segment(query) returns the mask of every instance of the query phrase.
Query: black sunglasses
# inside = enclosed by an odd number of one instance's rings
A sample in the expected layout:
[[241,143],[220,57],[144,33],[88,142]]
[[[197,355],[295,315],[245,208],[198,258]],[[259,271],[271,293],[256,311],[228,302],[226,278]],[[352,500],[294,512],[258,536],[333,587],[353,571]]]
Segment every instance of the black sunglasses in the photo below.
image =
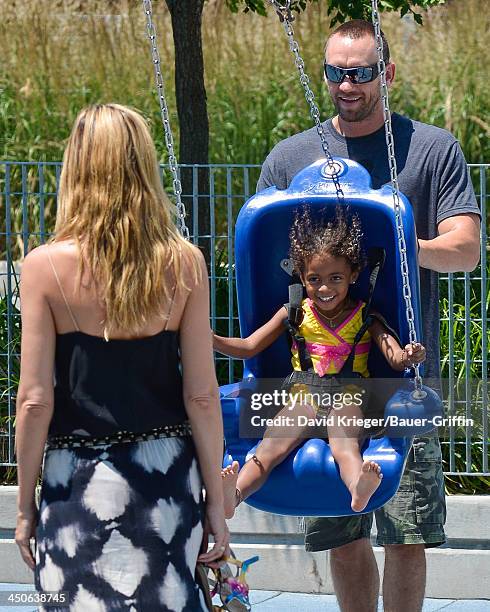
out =
[[324,72],[327,80],[337,84],[341,84],[346,76],[355,84],[361,84],[370,82],[377,78],[379,74],[378,64],[351,68],[344,68],[331,65],[324,62]]

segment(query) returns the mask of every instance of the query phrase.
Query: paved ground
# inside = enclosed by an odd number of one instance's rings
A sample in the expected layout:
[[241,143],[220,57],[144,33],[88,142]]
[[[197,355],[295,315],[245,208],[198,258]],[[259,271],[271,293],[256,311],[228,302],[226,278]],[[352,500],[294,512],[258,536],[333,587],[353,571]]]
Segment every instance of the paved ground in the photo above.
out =
[[[250,598],[254,611],[263,612],[340,612],[333,595],[318,595],[280,592],[272,591],[252,591]],[[490,600],[461,600],[427,599],[424,604],[423,612],[435,612],[443,610],[447,612],[490,612]],[[0,587],[0,602],[2,591],[24,591],[33,590],[33,586],[22,584],[10,584],[2,583]],[[36,609],[31,606],[8,606],[0,605],[0,612],[31,612]],[[379,611],[382,612],[382,603],[380,598]]]
[[[252,591],[250,599],[253,606],[252,610],[259,612],[339,612],[339,608],[333,595],[316,595],[262,591]],[[476,600],[465,600],[427,599],[424,604],[423,612],[434,612],[442,610],[446,612],[490,612],[490,601]],[[378,611],[382,611],[382,600],[380,599]]]

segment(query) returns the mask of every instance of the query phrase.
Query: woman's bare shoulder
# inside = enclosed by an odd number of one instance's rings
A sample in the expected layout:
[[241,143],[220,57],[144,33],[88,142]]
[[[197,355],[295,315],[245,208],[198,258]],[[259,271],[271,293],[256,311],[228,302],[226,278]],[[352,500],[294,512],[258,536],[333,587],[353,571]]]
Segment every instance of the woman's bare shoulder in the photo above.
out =
[[180,250],[180,280],[182,281],[183,285],[190,289],[202,283],[207,277],[207,268],[204,256],[200,249],[195,245],[189,242],[183,245]]
[[77,245],[72,240],[63,240],[40,245],[29,251],[25,258],[23,263],[28,262],[48,262],[48,251],[50,256],[57,258],[61,256],[77,259],[79,252]]
[[48,254],[48,244],[43,244],[29,251],[23,260],[21,265],[24,276],[28,271],[35,271],[39,272],[45,269],[47,269],[47,265],[49,265]]

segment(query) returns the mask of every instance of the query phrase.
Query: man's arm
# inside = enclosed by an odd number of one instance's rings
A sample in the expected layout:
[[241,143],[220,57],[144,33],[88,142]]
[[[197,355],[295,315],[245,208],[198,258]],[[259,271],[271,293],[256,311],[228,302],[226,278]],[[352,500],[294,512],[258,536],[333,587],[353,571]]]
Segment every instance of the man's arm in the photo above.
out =
[[288,176],[288,171],[290,163],[283,155],[284,141],[281,141],[273,148],[264,161],[256,188],[256,193],[273,186],[280,190],[287,189],[289,185]]
[[478,264],[480,257],[480,219],[478,215],[473,213],[469,213],[449,217],[438,223],[438,236],[430,240],[418,239],[420,248],[419,255],[419,266],[439,272],[456,272],[460,271],[471,272]]

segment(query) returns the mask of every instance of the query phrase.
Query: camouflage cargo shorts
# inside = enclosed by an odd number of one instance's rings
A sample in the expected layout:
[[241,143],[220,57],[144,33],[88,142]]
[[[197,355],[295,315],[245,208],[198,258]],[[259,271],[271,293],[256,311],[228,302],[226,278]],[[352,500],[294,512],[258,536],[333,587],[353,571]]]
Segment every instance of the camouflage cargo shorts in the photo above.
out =
[[[440,444],[436,433],[415,438],[407,460],[406,467],[396,494],[386,505],[374,512],[377,529],[377,545],[404,544],[423,544],[427,547],[439,546],[445,542],[444,524],[446,519],[446,509]],[[342,517],[306,517],[305,522],[305,546],[307,551],[322,551],[338,547],[362,538],[369,538],[373,519],[373,513]]]

